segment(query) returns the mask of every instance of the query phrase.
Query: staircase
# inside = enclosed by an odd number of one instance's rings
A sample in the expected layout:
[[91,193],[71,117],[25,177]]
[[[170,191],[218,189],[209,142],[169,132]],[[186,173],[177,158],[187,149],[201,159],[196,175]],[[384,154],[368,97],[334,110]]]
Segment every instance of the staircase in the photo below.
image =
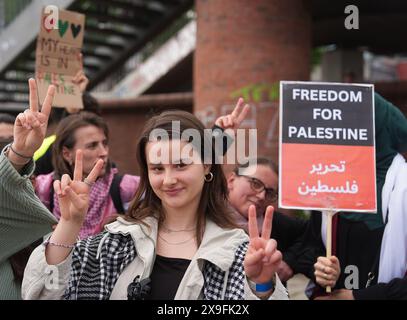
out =
[[[117,70],[133,55],[139,51],[158,36],[193,6],[193,0],[53,0],[52,4],[65,9],[82,13],[86,15],[85,35],[83,49],[85,74],[90,78],[89,90],[99,84],[110,75]],[[43,6],[48,1],[34,0],[20,0],[25,2],[21,12],[11,21],[2,23],[0,10],[0,111],[19,111],[26,107],[28,100],[28,90],[27,79],[33,76],[35,71],[35,53],[36,39],[40,27],[39,22],[40,13]]]

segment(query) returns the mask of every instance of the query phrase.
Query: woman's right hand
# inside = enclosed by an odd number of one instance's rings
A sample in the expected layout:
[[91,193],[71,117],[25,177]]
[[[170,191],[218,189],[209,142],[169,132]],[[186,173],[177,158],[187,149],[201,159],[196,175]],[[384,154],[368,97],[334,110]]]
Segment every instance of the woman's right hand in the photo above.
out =
[[58,197],[61,213],[61,219],[82,225],[89,207],[89,194],[91,187],[98,177],[105,161],[99,159],[87,177],[82,182],[83,170],[83,160],[82,162],[83,155],[81,150],[77,150],[75,164],[73,180],[71,178],[68,174],[64,174],[61,178],[61,180],[54,180],[54,190]]
[[30,77],[29,82],[29,109],[27,109],[22,113],[17,116],[14,127],[14,140],[12,146],[16,152],[28,158],[32,157],[34,153],[41,145],[45,137],[50,113],[55,92],[55,86],[51,85],[48,88],[47,94],[40,112],[39,107],[39,102],[36,83],[34,79]]

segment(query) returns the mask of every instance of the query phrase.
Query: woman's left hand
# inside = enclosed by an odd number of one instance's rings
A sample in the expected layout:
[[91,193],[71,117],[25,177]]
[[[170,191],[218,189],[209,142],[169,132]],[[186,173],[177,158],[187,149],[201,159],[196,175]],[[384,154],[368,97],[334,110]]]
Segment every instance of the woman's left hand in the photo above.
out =
[[273,278],[279,267],[282,260],[282,254],[277,248],[277,243],[274,239],[270,239],[272,227],[272,221],[274,208],[272,206],[268,206],[266,212],[262,228],[262,232],[260,237],[257,224],[256,209],[254,205],[251,205],[249,209],[249,224],[248,222],[250,242],[244,261],[244,267],[246,275],[250,281],[260,284],[270,282]]

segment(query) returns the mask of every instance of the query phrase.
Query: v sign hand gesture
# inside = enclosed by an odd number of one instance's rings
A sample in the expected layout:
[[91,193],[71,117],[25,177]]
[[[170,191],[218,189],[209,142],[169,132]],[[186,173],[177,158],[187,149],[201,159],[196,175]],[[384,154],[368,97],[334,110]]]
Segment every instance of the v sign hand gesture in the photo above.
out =
[[256,209],[254,205],[249,207],[249,222],[248,222],[250,242],[244,261],[244,267],[247,278],[251,281],[258,284],[268,283],[273,279],[275,274],[277,271],[282,260],[282,256],[281,252],[277,250],[277,243],[274,239],[270,239],[272,224],[273,212],[274,210],[272,206],[268,206],[266,212],[262,229],[261,236],[259,234],[256,215]]
[[224,130],[228,129],[232,129],[235,130],[239,128],[242,122],[246,117],[249,111],[250,107],[248,104],[242,105],[245,103],[244,102],[243,98],[239,98],[239,99],[234,109],[231,114],[224,116],[218,117],[214,124],[220,127]]
[[79,89],[82,94],[84,93],[89,83],[89,79],[86,76],[84,72],[83,63],[83,57],[82,53],[79,53],[78,58],[80,66],[80,68],[72,80],[73,83],[78,85]]
[[45,137],[50,113],[55,92],[55,88],[53,85],[49,86],[42,108],[39,111],[39,101],[37,91],[37,86],[35,80],[31,78],[29,81],[29,108],[17,116],[14,127],[14,141],[11,148],[17,152],[14,153],[22,155],[26,158],[32,157],[34,153],[41,145]]
[[74,245],[79,234],[87,213],[89,204],[89,195],[91,187],[96,180],[103,166],[103,160],[98,160],[86,179],[82,180],[83,171],[82,156],[82,150],[77,150],[76,157],[73,180],[66,174],[62,176],[61,181],[58,180],[54,181],[54,190],[58,197],[61,213],[61,218],[51,237],[47,246],[46,255],[47,262],[52,265],[58,264],[66,259]]
[[61,180],[54,180],[54,189],[59,201],[61,212],[61,219],[72,222],[77,223],[81,225],[85,219],[89,204],[89,198],[90,186],[93,185],[99,175],[104,163],[102,159],[98,160],[86,179],[82,182],[83,168],[83,164],[82,162],[83,154],[81,150],[77,150],[75,164],[73,180],[72,181],[68,174],[64,174],[61,178]]

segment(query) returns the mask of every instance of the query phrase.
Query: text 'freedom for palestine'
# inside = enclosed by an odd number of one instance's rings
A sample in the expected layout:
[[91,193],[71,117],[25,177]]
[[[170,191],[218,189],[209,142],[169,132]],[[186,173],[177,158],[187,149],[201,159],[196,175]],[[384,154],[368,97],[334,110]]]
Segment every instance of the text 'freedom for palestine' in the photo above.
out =
[[334,139],[339,140],[343,140],[364,141],[368,140],[367,129],[351,128],[334,128],[326,127],[328,128],[320,127],[307,127],[299,126],[301,127],[292,126],[288,126],[288,137],[291,138],[321,139],[333,140]]
[[355,102],[359,103],[362,102],[362,91],[349,91],[343,90],[339,91],[331,90],[306,89],[305,89],[296,88],[292,90],[292,100],[315,101],[332,101],[351,102]]

